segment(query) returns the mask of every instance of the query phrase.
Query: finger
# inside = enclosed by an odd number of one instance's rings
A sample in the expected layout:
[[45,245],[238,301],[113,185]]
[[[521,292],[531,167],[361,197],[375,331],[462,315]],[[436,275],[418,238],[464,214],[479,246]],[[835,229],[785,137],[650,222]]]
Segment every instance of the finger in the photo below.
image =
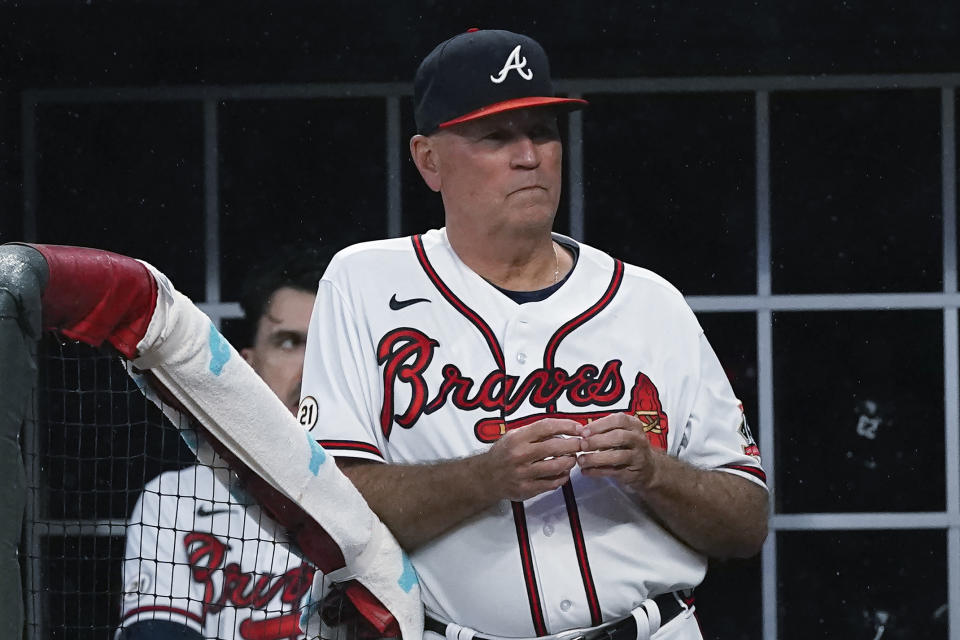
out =
[[530,450],[532,456],[539,459],[550,457],[565,456],[576,455],[581,449],[581,440],[578,438],[552,438],[546,441],[530,444]]
[[635,447],[639,439],[634,432],[623,429],[617,429],[594,435],[581,439],[580,444],[581,451],[596,451],[610,449],[631,448]]
[[495,450],[500,452],[499,457],[511,466],[527,464],[550,458],[575,456],[580,450],[580,438],[551,438],[545,441],[531,443],[525,441],[522,437],[512,438],[505,437],[495,445]]
[[602,467],[594,467],[583,469],[581,469],[581,474],[586,477],[599,478],[620,478],[624,472],[624,467],[610,467],[604,466]]
[[530,469],[531,477],[542,479],[548,479],[562,476],[568,476],[570,471],[577,464],[577,460],[576,456],[565,456],[546,460],[542,460],[531,464]]
[[565,474],[554,478],[540,480],[532,485],[536,492],[532,495],[537,495],[558,489],[570,481],[568,474]]
[[634,428],[643,428],[637,417],[622,413],[614,413],[592,421],[580,427],[579,434],[582,438],[594,434],[603,433],[615,429],[625,428],[629,429]]
[[617,450],[608,450],[582,454],[577,459],[577,463],[583,471],[601,468],[621,469],[629,465],[631,458],[629,450],[619,449]]
[[517,500],[521,501],[546,493],[556,490],[570,481],[567,473],[557,477],[531,481],[520,486],[515,494],[510,497],[511,500]]
[[574,420],[559,418],[544,418],[524,427],[520,427],[515,431],[525,431],[524,435],[532,442],[540,441],[559,436],[568,436],[575,437],[579,436],[580,428],[580,424]]

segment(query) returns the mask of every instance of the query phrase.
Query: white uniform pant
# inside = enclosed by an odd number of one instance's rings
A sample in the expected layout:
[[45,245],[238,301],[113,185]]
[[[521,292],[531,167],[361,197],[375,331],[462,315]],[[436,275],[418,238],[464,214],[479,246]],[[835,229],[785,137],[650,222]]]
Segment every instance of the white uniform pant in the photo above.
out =
[[[703,640],[697,619],[694,614],[695,607],[681,612],[674,618],[662,626],[657,632],[650,636],[650,640]],[[443,635],[430,631],[424,631],[423,640],[448,640]],[[549,635],[543,640],[549,640]]]

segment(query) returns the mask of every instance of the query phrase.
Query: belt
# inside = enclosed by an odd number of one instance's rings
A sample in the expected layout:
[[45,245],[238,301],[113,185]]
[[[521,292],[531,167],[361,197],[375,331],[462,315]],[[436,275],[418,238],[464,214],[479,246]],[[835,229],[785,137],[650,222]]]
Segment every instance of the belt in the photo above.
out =
[[[642,635],[638,634],[637,619],[633,613],[618,621],[595,627],[565,631],[555,635],[558,640],[635,640],[639,637],[646,637],[693,605],[694,599],[692,595],[686,596],[677,591],[657,596],[651,600],[656,603],[660,616],[650,615],[651,609],[648,604],[650,600],[645,601],[633,611],[641,609],[648,619],[659,617],[660,622]],[[453,623],[445,623],[425,614],[425,629],[448,638],[447,631],[452,631],[452,639],[458,638],[462,640],[508,640],[502,637],[487,636],[477,633],[463,635],[461,631],[468,631]],[[547,639],[554,636],[546,636]]]

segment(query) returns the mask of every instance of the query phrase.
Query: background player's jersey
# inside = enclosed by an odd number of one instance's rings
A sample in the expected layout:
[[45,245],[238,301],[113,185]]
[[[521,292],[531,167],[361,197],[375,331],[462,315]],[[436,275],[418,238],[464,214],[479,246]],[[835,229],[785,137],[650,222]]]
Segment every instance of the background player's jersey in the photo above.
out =
[[167,620],[185,625],[210,638],[237,640],[272,640],[300,638],[298,606],[312,583],[314,568],[287,547],[285,530],[254,505],[243,506],[215,476],[210,467],[194,466],[182,470],[163,473],[148,483],[135,506],[128,529],[123,574],[125,595],[122,605],[122,628],[141,620]]
[[[308,338],[300,418],[330,453],[398,463],[454,459],[485,451],[504,431],[549,416],[569,417],[584,422],[618,411],[639,416],[653,445],[696,466],[731,472],[763,486],[765,477],[738,400],[691,310],[674,288],[650,271],[624,264],[588,246],[579,245],[579,260],[563,286],[546,300],[519,305],[465,266],[452,250],[442,229],[421,236],[360,244],[338,253],[321,281]],[[622,617],[649,595],[698,585],[706,571],[706,558],[684,545],[647,515],[640,501],[609,479],[586,478],[575,467],[569,488],[540,495],[521,504],[503,501],[415,551],[411,558],[420,577],[426,609],[442,617],[493,635],[533,637],[538,626],[550,633]],[[558,241],[576,246],[571,239],[555,236]]]

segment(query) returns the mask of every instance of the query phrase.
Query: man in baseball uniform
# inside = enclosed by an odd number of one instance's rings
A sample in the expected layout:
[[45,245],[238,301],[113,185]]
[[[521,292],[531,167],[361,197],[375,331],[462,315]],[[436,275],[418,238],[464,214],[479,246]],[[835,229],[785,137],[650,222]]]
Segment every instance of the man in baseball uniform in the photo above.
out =
[[337,254],[321,281],[308,335],[300,421],[311,429],[410,554],[422,585],[428,640],[549,637],[573,629],[562,637],[700,639],[691,592],[703,579],[709,556],[750,556],[760,549],[767,533],[768,497],[759,452],[726,376],[695,317],[677,290],[657,275],[551,231],[560,198],[562,157],[556,112],[581,108],[585,101],[554,96],[546,54],[532,38],[504,31],[469,31],[441,43],[422,61],[413,84],[417,133],[409,142],[413,160],[428,187],[441,194],[446,227],[411,237],[359,244]]
[[[298,607],[312,583],[315,569],[289,547],[285,530],[234,489],[219,481],[210,467],[199,465],[164,473],[148,482],[135,506],[127,529],[121,628],[117,640],[153,640],[214,638],[225,640],[273,640],[301,638]],[[252,271],[245,283],[241,304],[252,330],[251,346],[240,351],[242,356],[294,413],[299,400],[306,334],[316,287],[326,263],[318,251],[286,253]]]

